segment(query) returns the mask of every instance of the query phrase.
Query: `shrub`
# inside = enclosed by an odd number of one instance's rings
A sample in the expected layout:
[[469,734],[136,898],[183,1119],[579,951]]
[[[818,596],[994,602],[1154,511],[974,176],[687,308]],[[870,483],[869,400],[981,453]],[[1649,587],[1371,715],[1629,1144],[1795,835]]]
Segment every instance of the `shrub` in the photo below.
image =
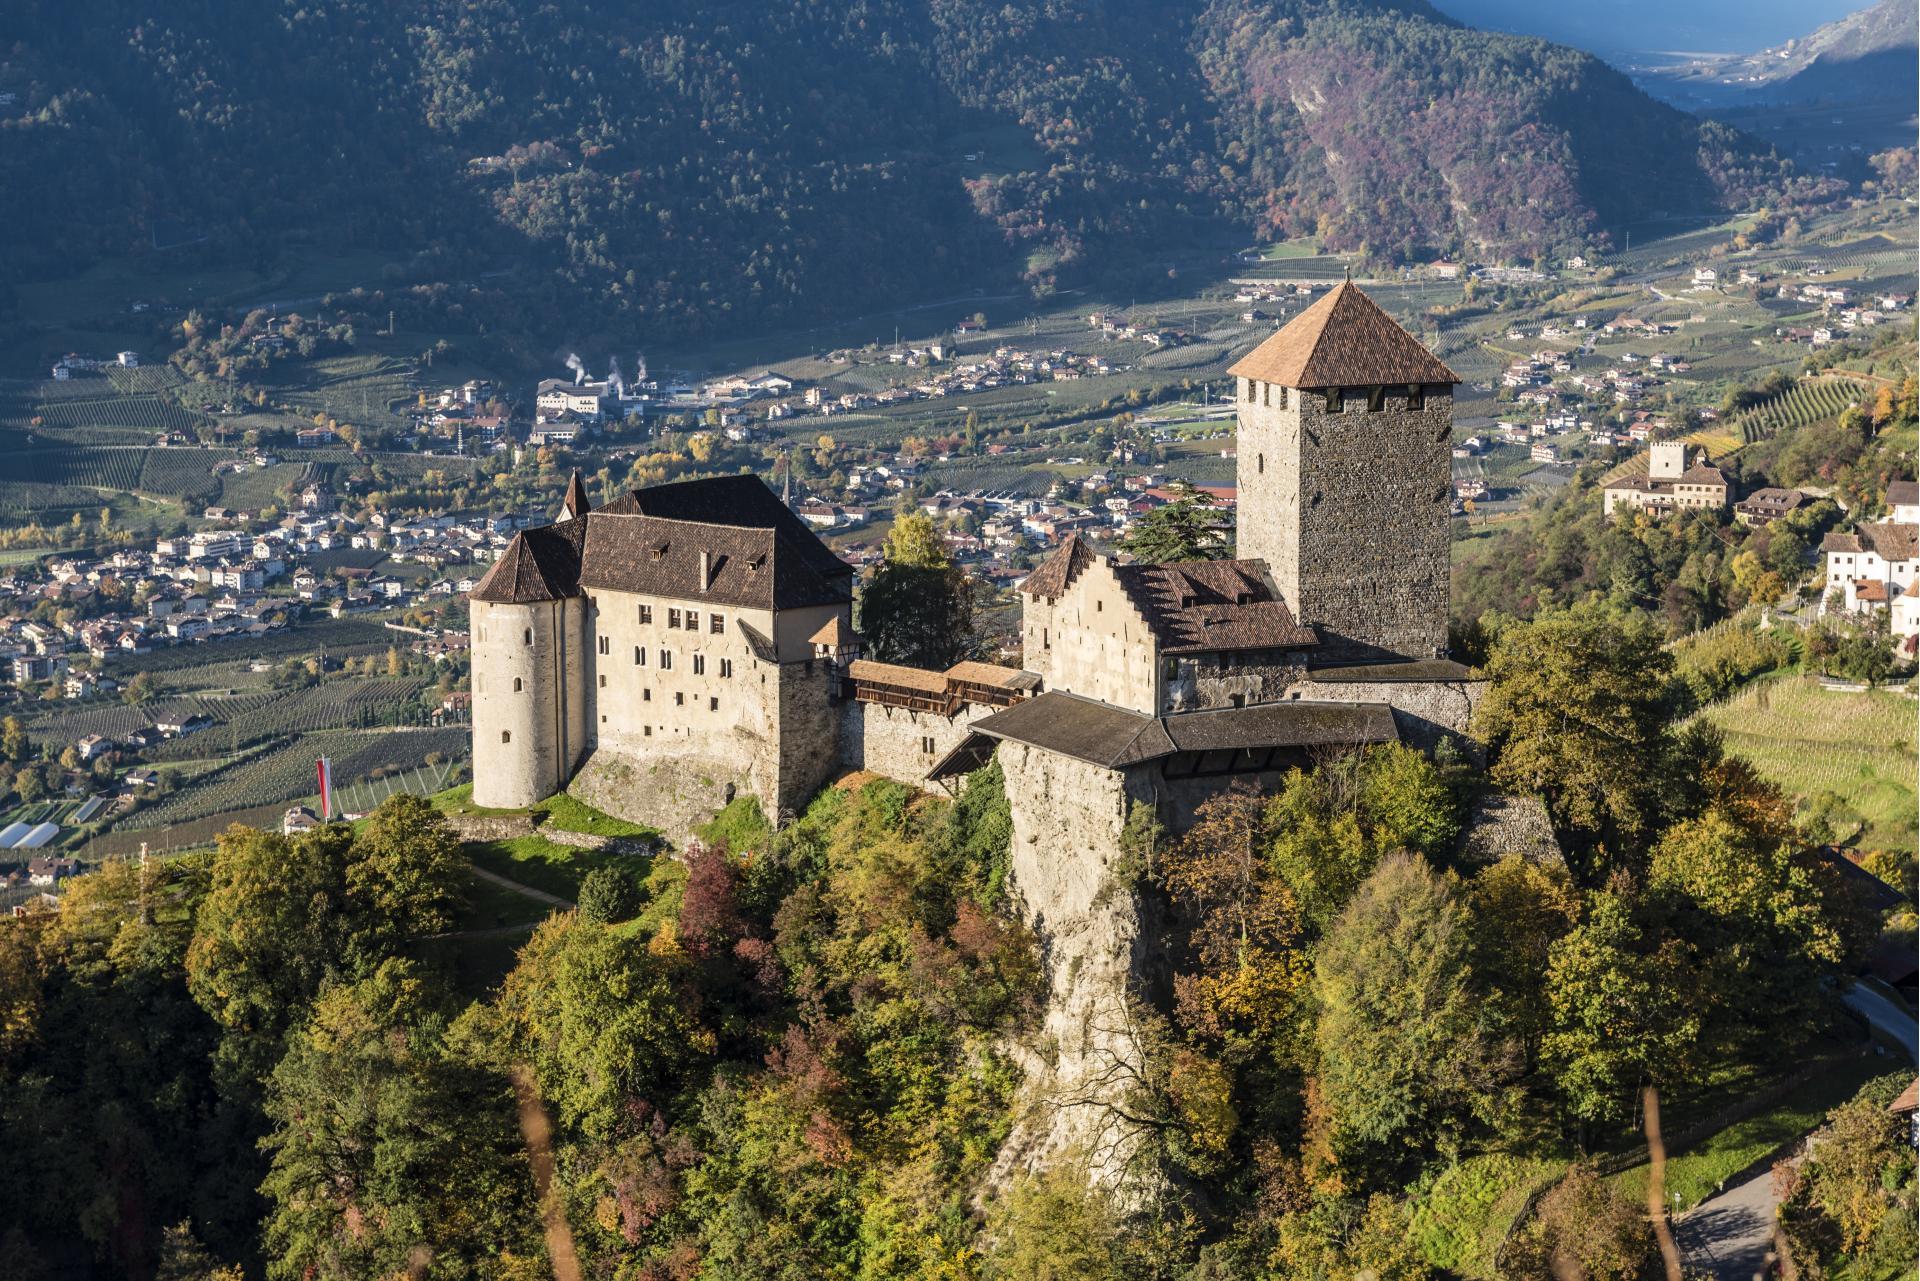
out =
[[578,907],[582,916],[588,920],[605,924],[624,922],[634,917],[642,905],[641,893],[629,875],[622,869],[609,866],[594,869],[583,878],[578,895]]

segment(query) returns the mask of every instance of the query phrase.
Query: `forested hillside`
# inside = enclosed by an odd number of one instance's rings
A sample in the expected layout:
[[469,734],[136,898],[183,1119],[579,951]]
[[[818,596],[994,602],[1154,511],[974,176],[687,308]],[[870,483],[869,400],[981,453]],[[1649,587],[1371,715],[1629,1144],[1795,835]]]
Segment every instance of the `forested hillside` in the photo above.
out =
[[521,265],[493,323],[572,317],[654,336],[736,331],[998,283],[1046,288],[1095,275],[1110,282],[1221,254],[1250,234],[1322,233],[1329,245],[1390,256],[1433,251],[1521,257],[1597,240],[1622,220],[1785,197],[1794,180],[1749,141],[1655,103],[1594,58],[1540,41],[1470,32],[1415,0],[934,0],[628,3],[428,0],[149,6],[111,0],[84,8],[32,0],[0,38],[0,198],[7,226],[0,282],[60,276],[111,255],[254,266],[317,249],[378,251],[407,280],[466,281]]

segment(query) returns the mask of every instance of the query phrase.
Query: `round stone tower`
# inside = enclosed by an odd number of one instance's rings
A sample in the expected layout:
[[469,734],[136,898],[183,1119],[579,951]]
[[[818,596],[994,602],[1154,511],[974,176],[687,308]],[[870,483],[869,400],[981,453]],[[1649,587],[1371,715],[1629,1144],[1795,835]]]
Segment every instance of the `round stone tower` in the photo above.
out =
[[591,662],[585,647],[585,602],[555,573],[556,548],[533,543],[560,537],[556,526],[516,536],[469,598],[471,636],[474,803],[491,808],[523,808],[564,789],[587,745],[587,675]]

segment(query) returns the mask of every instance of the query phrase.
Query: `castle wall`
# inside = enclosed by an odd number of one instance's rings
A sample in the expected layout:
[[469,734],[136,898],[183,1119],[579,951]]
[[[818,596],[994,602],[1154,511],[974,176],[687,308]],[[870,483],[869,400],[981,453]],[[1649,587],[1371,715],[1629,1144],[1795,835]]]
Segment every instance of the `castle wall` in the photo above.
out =
[[[1278,701],[1306,674],[1304,664],[1296,655],[1256,653],[1181,656],[1168,662],[1169,674],[1163,678],[1162,714],[1219,709]],[[1224,667],[1220,661],[1223,656],[1228,660]]]
[[475,602],[471,605],[472,651],[474,802],[489,808],[521,808],[557,792],[564,785],[566,740],[561,716],[569,685],[562,659],[567,637],[560,603],[506,604]]
[[1266,559],[1278,587],[1301,620],[1321,627],[1326,651],[1361,659],[1396,654],[1425,659],[1445,652],[1449,580],[1452,390],[1429,385],[1423,408],[1411,409],[1406,388],[1389,388],[1381,411],[1369,411],[1367,388],[1348,389],[1341,410],[1329,412],[1325,393],[1286,388],[1286,408],[1280,408],[1280,388],[1241,380],[1238,405],[1238,555]]
[[1389,681],[1367,682],[1303,679],[1289,691],[1288,697],[1308,700],[1386,703],[1393,708],[1396,727],[1403,743],[1430,753],[1444,737],[1461,739],[1469,757],[1477,756],[1478,748],[1471,736],[1471,722],[1486,689],[1486,681]]
[[964,739],[974,723],[1003,709],[966,703],[952,718],[933,713],[847,699],[840,706],[841,763],[847,770],[867,770],[928,791],[936,789],[925,777],[933,766]]
[[[832,695],[836,678],[830,661],[809,659],[779,664],[777,680],[779,695],[776,735],[763,749],[762,763],[756,771],[762,806],[767,816],[782,822],[787,814],[798,814],[838,770],[841,757],[841,719]],[[805,634],[810,636],[822,624],[816,623]]]
[[1043,676],[1046,688],[1061,690],[1149,714],[1156,714],[1159,694],[1159,663],[1157,646],[1148,627],[1103,561],[1078,576],[1044,615],[1036,619],[1033,600],[1029,597],[1023,629],[1025,667]]

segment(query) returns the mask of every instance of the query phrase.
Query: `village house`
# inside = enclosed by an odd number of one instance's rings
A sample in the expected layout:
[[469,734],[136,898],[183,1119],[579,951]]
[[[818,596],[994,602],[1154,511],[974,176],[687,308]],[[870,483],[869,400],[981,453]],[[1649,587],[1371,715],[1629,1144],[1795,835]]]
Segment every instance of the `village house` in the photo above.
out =
[[1708,463],[1703,450],[1694,461],[1690,461],[1691,450],[1684,442],[1657,442],[1649,448],[1647,474],[1624,477],[1606,485],[1603,492],[1604,514],[1611,516],[1618,509],[1644,510],[1657,515],[1679,509],[1724,509],[1728,504],[1730,489],[1725,474]]

